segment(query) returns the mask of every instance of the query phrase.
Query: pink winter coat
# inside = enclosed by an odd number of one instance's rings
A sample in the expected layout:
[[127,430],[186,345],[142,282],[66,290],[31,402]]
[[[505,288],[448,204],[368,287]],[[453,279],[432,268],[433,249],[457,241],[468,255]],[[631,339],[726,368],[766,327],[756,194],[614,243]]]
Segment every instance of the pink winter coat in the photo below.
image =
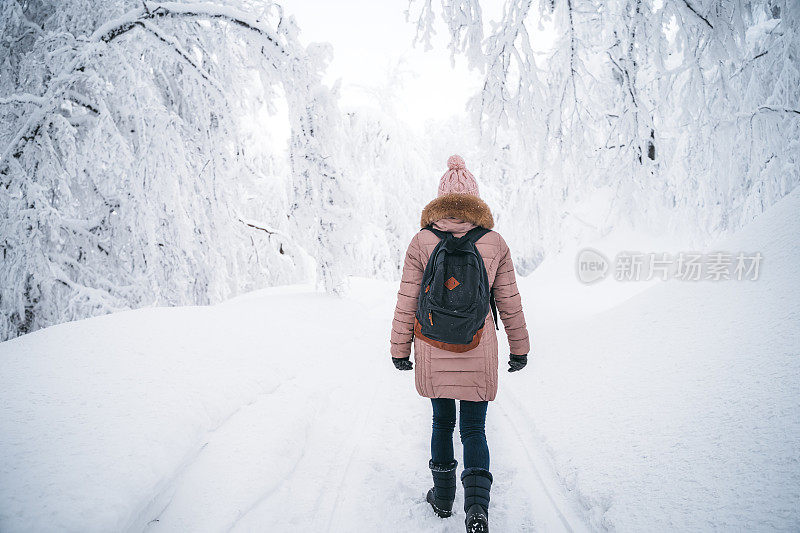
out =
[[[439,239],[430,231],[422,230],[413,237],[406,253],[401,283],[391,331],[391,356],[401,358],[410,356],[412,340],[414,345],[416,388],[420,395],[431,398],[449,398],[474,401],[490,401],[495,399],[498,386],[498,344],[491,312],[487,317],[480,343],[473,349],[459,354],[432,346],[413,335],[414,320],[422,276],[428,260]],[[500,234],[491,231],[477,241],[476,246],[484,261],[490,284],[493,288],[500,317],[507,334],[511,353],[521,355],[529,353],[529,339],[509,248]],[[436,198],[423,209],[421,220],[422,228],[432,223],[436,229],[454,233],[457,238],[476,226],[493,228],[493,218],[488,206],[477,196],[462,194],[448,194]]]

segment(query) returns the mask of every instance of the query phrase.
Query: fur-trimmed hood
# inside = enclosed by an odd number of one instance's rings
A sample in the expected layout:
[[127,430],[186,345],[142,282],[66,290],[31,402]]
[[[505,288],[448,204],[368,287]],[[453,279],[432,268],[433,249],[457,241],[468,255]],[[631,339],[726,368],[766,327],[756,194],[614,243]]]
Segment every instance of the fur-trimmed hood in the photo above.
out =
[[470,194],[452,193],[440,196],[428,203],[423,210],[420,223],[423,228],[441,219],[448,218],[457,218],[491,230],[494,224],[493,217],[489,207],[483,200],[476,196]]

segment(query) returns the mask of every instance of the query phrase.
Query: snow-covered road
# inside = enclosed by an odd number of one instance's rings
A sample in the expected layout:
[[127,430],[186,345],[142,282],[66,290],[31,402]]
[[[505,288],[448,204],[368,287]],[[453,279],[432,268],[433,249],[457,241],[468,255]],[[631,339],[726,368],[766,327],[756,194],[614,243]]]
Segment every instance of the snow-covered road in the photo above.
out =
[[[305,287],[285,287],[252,293],[216,306],[143,309],[58,325],[0,344],[0,531],[463,531],[460,489],[454,518],[437,519],[427,505],[430,405],[415,393],[412,372],[396,372],[388,357],[388,333],[397,285],[390,282],[355,279],[347,298],[328,297]],[[494,531],[798,530],[800,526],[800,353],[800,247],[800,191],[794,192],[718,249],[763,253],[764,267],[757,281],[659,283],[655,287],[606,281],[591,288],[576,283],[569,264],[547,263],[519,283],[533,340],[533,354],[526,370],[511,375],[502,370],[498,398],[488,409],[487,430],[494,476],[490,524]]]
[[[327,329],[327,349],[286,355],[297,362],[299,374],[244,406],[207,436],[198,455],[177,476],[159,504],[164,508],[152,517],[146,531],[260,531],[267,524],[280,531],[463,531],[463,512],[457,503],[458,514],[446,521],[435,517],[423,499],[431,479],[427,469],[430,416],[429,402],[415,394],[412,373],[399,373],[388,361],[386,327],[390,322],[394,296],[389,284],[354,279],[353,311],[358,313],[360,331],[344,328]],[[487,425],[496,482],[493,489],[492,525],[499,531],[582,531],[586,529],[530,431],[524,410],[510,391],[490,407]],[[524,385],[524,374],[502,376],[506,385],[516,380]],[[271,300],[264,298],[244,302],[255,310]],[[372,301],[367,294],[380,294],[381,298]]]
[[[463,510],[445,521],[434,516],[423,497],[432,482],[428,468],[431,404],[415,392],[412,372],[398,372],[390,362],[387,339],[396,290],[395,283],[353,279],[351,295],[341,300],[298,287],[261,291],[208,308],[143,309],[57,326],[0,345],[0,356],[5,360],[0,452],[4,458],[0,488],[0,530],[263,531],[267,525],[274,531],[463,531]],[[504,374],[500,399],[490,405],[487,423],[495,482],[490,520],[496,531],[585,531],[573,499],[558,481],[513,389],[529,386],[531,373]]]

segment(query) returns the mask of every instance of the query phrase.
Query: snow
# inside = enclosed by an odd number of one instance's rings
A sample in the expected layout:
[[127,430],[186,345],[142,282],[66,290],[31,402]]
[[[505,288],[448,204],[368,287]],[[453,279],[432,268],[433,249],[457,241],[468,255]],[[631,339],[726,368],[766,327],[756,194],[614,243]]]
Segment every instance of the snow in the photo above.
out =
[[[307,286],[284,287],[252,293],[216,306],[142,309],[58,325],[0,344],[3,373],[0,399],[0,531],[62,530],[67,531],[182,531],[259,530],[268,522],[274,530],[345,531],[391,529],[398,531],[456,531],[463,528],[463,516],[445,523],[431,514],[423,497],[428,487],[429,403],[414,392],[412,373],[398,373],[388,360],[388,332],[396,284],[355,278],[351,297],[341,299],[317,293]],[[539,452],[515,437],[496,442],[497,502],[491,520],[500,527],[557,525],[568,519],[581,523]],[[488,422],[493,434],[514,434],[514,418],[499,414]],[[541,496],[544,486],[561,510]]]
[[[0,344],[0,531],[244,531],[269,529],[279,531],[462,531],[463,511],[447,521],[434,517],[423,498],[431,479],[427,469],[430,407],[414,390],[412,373],[398,373],[388,359],[388,333],[396,283],[355,278],[346,297],[325,296],[304,285],[257,291],[215,306],[141,309],[57,325]],[[487,428],[495,478],[489,522],[495,531],[674,530],[796,530],[800,525],[800,379],[800,300],[797,287],[800,192],[795,191],[718,249],[761,251],[765,258],[759,281],[664,283],[612,292],[610,279],[583,293],[573,287],[564,297],[580,308],[571,317],[557,297],[574,271],[545,265],[520,283],[533,340],[532,360],[522,373],[502,373],[498,400],[490,405]]]
[[[593,528],[625,531],[772,530],[797,530],[800,525],[800,346],[800,248],[796,247],[800,226],[800,190],[796,190],[736,236],[716,244],[712,249],[763,253],[764,261],[758,281],[664,282],[606,311],[571,321],[552,316],[550,299],[535,296],[552,294],[553,276],[539,276],[540,271],[523,281],[521,289],[533,327],[535,356],[528,370],[533,381],[523,388],[512,383],[504,389],[504,400],[512,396],[528,407],[528,420],[554,458],[561,480],[581,497]],[[579,317],[583,307],[600,307],[614,281],[607,280],[596,286],[603,292],[571,298]]]

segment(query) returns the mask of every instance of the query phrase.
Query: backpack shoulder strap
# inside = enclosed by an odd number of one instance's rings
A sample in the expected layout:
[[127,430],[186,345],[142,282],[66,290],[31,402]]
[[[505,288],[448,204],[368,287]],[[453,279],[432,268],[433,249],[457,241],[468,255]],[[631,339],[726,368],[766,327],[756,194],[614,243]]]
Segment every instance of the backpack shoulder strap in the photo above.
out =
[[[478,226],[467,232],[462,238],[471,241],[474,246],[477,241],[491,230]],[[498,315],[493,287],[490,291],[490,306],[496,329],[499,330]]]
[[494,296],[494,289],[491,289],[490,294],[490,305],[495,325],[497,330],[499,330],[498,314],[495,297]]
[[422,229],[425,229],[435,234],[438,238],[443,239],[447,237],[450,233],[446,232],[433,228],[433,225],[429,225]]
[[482,237],[486,234],[491,231],[491,230],[478,226],[468,231],[462,238],[468,240],[474,244]]

